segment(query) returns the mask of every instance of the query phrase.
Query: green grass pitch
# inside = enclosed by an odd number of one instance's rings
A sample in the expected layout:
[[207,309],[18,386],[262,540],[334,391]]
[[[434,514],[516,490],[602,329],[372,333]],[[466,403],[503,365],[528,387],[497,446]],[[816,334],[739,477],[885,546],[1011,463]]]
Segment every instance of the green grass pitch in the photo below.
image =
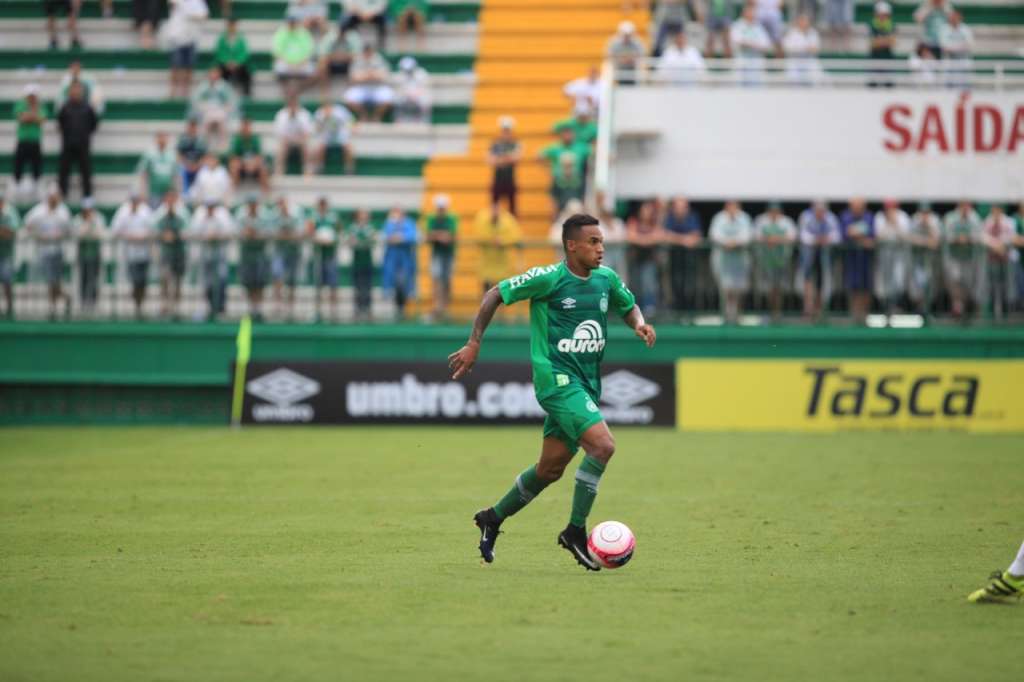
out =
[[697,680],[960,681],[1019,679],[1024,606],[969,606],[964,599],[995,568],[1006,568],[1023,537],[1021,438],[955,434],[687,435],[660,429],[618,429],[618,452],[604,477],[591,522],[614,518],[628,523],[639,537],[636,558],[623,570],[586,574],[554,541],[567,519],[572,483],[568,476],[505,525],[495,565],[481,566],[470,515],[498,498],[538,451],[538,429],[378,428],[337,429],[7,429],[0,432],[0,680],[99,680]]

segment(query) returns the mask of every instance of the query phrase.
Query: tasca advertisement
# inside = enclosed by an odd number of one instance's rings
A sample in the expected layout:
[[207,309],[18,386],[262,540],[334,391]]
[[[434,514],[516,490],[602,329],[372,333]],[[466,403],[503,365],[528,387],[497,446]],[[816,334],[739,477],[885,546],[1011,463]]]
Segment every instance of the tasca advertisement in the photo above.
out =
[[680,360],[677,364],[678,425],[685,430],[728,431],[827,431],[865,429],[955,429],[976,432],[1024,432],[1024,360],[867,360],[845,361],[825,360]]
[[[450,424],[535,424],[543,421],[544,414],[534,395],[529,364],[480,362],[471,374],[457,382],[450,380],[445,363],[289,362],[260,361],[248,364],[243,405],[243,424],[445,423]],[[606,364],[603,369],[600,411],[610,424],[674,425],[676,417],[674,367],[670,364],[628,365]]]

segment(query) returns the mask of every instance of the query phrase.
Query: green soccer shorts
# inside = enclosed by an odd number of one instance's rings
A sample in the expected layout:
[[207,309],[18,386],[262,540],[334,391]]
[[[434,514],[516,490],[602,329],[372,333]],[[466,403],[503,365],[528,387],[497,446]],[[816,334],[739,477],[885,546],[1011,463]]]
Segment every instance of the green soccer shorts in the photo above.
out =
[[553,387],[537,397],[539,403],[547,414],[544,422],[543,433],[544,438],[553,436],[563,441],[574,454],[579,448],[579,441],[585,431],[595,424],[605,420],[598,407],[598,400],[593,397],[579,384],[573,382],[563,386]]

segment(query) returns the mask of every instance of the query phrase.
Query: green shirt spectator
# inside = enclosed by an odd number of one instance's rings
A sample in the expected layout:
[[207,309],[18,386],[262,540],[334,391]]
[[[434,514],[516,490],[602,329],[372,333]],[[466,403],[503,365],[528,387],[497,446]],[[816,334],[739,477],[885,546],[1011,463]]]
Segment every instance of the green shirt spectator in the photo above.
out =
[[425,218],[424,225],[428,240],[430,239],[430,233],[436,231],[441,231],[450,233],[450,241],[432,241],[433,253],[441,255],[450,255],[454,253],[455,247],[455,239],[458,228],[459,221],[457,216],[447,210],[429,214]]
[[239,157],[244,158],[261,155],[262,151],[261,139],[259,135],[255,133],[244,135],[240,133],[236,133],[232,138],[229,149],[229,155],[233,157]]
[[246,38],[237,32],[232,34],[228,31],[223,31],[218,38],[215,49],[215,59],[218,64],[229,64],[246,65],[250,58],[250,54]]
[[353,268],[371,268],[373,264],[372,250],[377,240],[377,230],[369,220],[362,221],[355,220],[347,226],[345,233],[348,242],[351,246],[353,258],[352,262]]
[[562,125],[560,132],[562,137],[560,141],[546,147],[541,151],[541,156],[551,164],[551,170],[553,177],[561,174],[560,167],[565,154],[570,153],[575,157],[577,174],[582,178],[590,152],[588,145],[577,143],[571,128]]
[[184,270],[184,265],[186,253],[186,244],[182,236],[189,226],[191,216],[183,204],[177,203],[170,205],[165,201],[158,208],[153,217],[153,226],[160,248],[162,263],[175,271],[180,275]]
[[335,210],[319,207],[310,213],[314,234],[314,240],[317,256],[322,262],[333,261],[337,255],[338,242],[342,228],[341,218]]
[[290,15],[287,24],[279,28],[275,33],[272,40],[272,53],[275,61],[274,70],[281,76],[309,75],[312,71],[311,59],[314,55],[315,47],[314,40],[310,32],[296,21],[294,15]]
[[[14,116],[18,123],[16,131],[16,139],[20,142],[41,142],[42,132],[42,122],[48,118],[46,107],[39,99],[37,95],[32,94],[25,98],[18,101],[14,105]],[[39,120],[26,121],[21,116],[30,112],[34,113]]]
[[274,228],[275,240],[274,248],[277,255],[288,262],[297,262],[299,258],[303,233],[304,213],[302,208],[286,204],[283,209],[280,201],[277,206],[271,210],[268,218]]
[[561,129],[566,127],[572,130],[574,135],[574,139],[578,144],[589,145],[596,139],[598,130],[597,123],[589,117],[585,111],[578,111],[575,116],[558,121],[555,125],[555,131],[557,132]]
[[176,151],[169,147],[166,134],[160,133],[157,137],[157,146],[143,154],[137,165],[136,172],[144,175],[145,179],[150,206],[155,208],[167,192],[174,187],[178,174],[178,164]]
[[927,0],[913,13],[914,20],[922,26],[922,41],[933,53],[936,58],[940,57],[941,31],[948,21],[948,15],[953,6],[945,0]]
[[254,198],[238,208],[235,212],[235,222],[239,229],[241,237],[240,246],[240,258],[244,268],[252,264],[261,263],[267,254],[267,245],[274,236],[274,230],[276,222],[271,209],[259,204],[258,199]]
[[90,208],[87,215],[85,209],[73,219],[73,232],[77,239],[77,257],[80,265],[89,262],[95,263],[101,260],[101,245],[106,232],[106,221],[100,212]]

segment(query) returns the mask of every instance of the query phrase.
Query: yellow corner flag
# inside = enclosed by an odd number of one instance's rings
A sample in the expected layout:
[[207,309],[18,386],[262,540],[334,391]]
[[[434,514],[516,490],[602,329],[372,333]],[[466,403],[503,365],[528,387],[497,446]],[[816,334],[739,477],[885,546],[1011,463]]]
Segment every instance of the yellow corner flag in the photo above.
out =
[[233,395],[231,415],[231,425],[237,427],[241,424],[246,368],[251,352],[251,344],[252,326],[250,317],[246,315],[241,319],[236,342],[237,351],[234,378]]

